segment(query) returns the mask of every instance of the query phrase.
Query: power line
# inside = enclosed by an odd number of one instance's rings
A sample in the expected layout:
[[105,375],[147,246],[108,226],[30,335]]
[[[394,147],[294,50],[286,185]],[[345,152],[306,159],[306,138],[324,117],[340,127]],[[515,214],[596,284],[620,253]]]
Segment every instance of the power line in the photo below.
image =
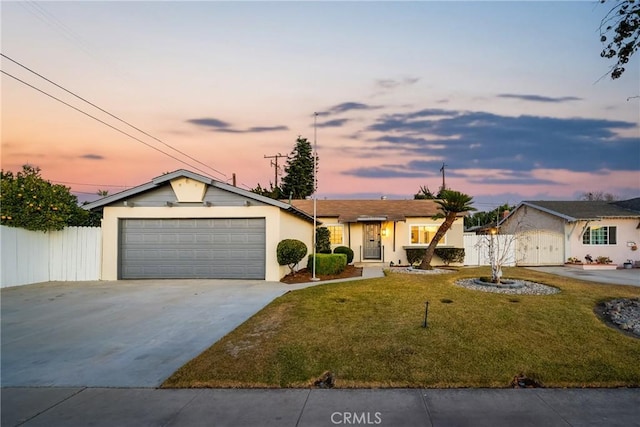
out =
[[79,183],[74,182],[58,181],[51,181],[51,182],[59,184],[74,185],[91,186],[100,187],[112,187],[125,188],[129,188],[128,186],[122,185],[102,184]]
[[155,150],[172,158],[177,161],[205,174],[209,174],[207,172],[156,147],[102,120],[70,104],[38,88],[0,69],[0,72],[47,96],[89,117],[131,138]]
[[87,54],[97,60],[91,51],[96,49],[92,46],[72,30],[49,11],[36,2],[27,0],[18,3],[26,10],[44,23],[57,31]]
[[195,162],[213,171],[218,174],[227,178],[227,175],[220,171],[202,162],[195,158],[148,133],[126,121],[107,111],[93,103],[67,89],[17,61],[0,52],[0,56],[1,56],[50,83],[77,98],[115,119],[123,123],[148,137],[149,137]]

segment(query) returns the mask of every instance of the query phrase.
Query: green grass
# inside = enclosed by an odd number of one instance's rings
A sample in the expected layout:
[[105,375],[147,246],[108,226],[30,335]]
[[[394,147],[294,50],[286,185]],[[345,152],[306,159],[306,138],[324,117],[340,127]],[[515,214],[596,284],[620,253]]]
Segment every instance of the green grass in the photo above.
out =
[[[538,380],[548,387],[601,387],[640,386],[640,339],[627,336],[601,322],[592,310],[598,302],[616,297],[639,297],[640,288],[595,284],[522,269],[506,269],[505,276],[530,280],[560,288],[560,294],[546,296],[494,294],[470,290],[453,285],[454,280],[464,277],[477,277],[490,273],[484,267],[443,275],[390,274],[385,278],[322,285],[285,294],[177,371],[164,383],[162,387],[307,387],[327,369],[336,375],[336,387],[508,387],[514,376],[521,373]],[[425,304],[429,300],[428,329],[422,328]]]

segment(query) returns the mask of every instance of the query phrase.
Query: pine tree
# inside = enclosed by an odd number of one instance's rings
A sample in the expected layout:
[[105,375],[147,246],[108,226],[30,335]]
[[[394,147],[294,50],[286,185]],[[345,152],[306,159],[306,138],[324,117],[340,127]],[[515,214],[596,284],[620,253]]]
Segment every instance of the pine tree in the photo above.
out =
[[[314,177],[314,163],[313,152],[311,144],[307,139],[299,136],[297,139],[296,144],[289,156],[284,169],[285,175],[282,180],[281,189],[283,198],[303,199],[311,195],[315,192]],[[316,159],[316,167],[317,165],[317,157]]]

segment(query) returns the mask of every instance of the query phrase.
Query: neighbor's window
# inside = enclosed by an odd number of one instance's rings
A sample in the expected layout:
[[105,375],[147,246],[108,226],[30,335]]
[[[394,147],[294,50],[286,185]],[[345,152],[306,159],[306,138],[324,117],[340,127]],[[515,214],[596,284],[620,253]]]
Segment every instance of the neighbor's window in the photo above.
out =
[[343,243],[343,226],[341,225],[327,225],[326,227],[330,232],[330,243],[333,245],[342,245]]
[[[411,225],[411,244],[429,244],[434,236],[439,226],[431,225]],[[444,243],[444,238],[437,242],[440,243]]]
[[615,226],[603,226],[601,227],[587,227],[583,235],[583,244],[590,245],[613,245],[617,243],[616,238],[616,231],[617,231]]

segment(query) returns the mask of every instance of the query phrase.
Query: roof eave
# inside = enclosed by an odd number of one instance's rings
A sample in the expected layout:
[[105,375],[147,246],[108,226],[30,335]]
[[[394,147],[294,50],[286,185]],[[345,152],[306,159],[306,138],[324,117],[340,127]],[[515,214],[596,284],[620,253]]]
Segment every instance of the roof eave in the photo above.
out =
[[541,211],[549,214],[555,216],[559,217],[568,221],[568,222],[572,222],[582,220],[550,209],[535,204],[530,202],[524,201],[513,211],[515,212],[520,206],[524,205]]

